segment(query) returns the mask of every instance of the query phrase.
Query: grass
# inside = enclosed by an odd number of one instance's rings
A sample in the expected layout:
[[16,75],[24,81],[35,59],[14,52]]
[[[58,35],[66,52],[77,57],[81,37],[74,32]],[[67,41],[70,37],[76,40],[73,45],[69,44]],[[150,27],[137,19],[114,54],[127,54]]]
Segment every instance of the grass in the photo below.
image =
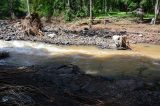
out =
[[[130,12],[126,13],[127,12],[110,12],[106,14],[102,14],[96,15],[97,20],[98,19],[103,18],[116,18],[120,19],[129,18],[136,18],[136,16]],[[147,13],[146,15],[145,13],[144,19],[152,19],[154,16],[154,14],[151,14]]]
[[128,13],[127,15],[126,12],[110,12],[106,14],[100,14],[95,17],[98,18],[106,18],[107,17],[112,18],[122,18],[133,17],[133,14]]
[[145,19],[152,19],[154,16],[154,14],[150,14],[149,13],[145,14],[144,20]]
[[[115,20],[127,19],[128,20],[137,20],[137,19],[136,15],[135,15],[130,12],[126,13],[127,12],[110,12],[106,14],[93,14],[94,17],[96,17],[96,19],[100,19],[111,18]],[[89,23],[89,17],[85,18],[82,18],[84,19],[78,18],[75,19],[71,22],[78,24],[87,23]],[[151,20],[154,16],[154,14],[147,13],[146,15],[145,13],[144,19],[145,21],[150,22]]]

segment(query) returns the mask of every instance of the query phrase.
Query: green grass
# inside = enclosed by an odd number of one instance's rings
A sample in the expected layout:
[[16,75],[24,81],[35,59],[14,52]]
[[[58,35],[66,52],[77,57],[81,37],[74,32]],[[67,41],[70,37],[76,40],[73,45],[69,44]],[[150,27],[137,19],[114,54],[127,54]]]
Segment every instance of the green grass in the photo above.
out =
[[144,19],[152,19],[154,16],[154,14],[147,13],[147,15],[146,13]]
[[[122,19],[127,18],[136,18],[136,16],[130,12],[129,11],[126,15],[126,12],[110,12],[106,14],[102,14],[96,15],[96,17],[97,19],[102,18],[116,18],[121,19],[124,18]],[[145,13],[144,19],[152,19],[154,16],[154,14],[151,14],[147,13],[146,15]]]
[[98,18],[104,18],[108,17],[113,18],[124,18],[133,17],[133,14],[130,13],[126,14],[126,12],[110,12],[106,14],[100,14],[95,17]]

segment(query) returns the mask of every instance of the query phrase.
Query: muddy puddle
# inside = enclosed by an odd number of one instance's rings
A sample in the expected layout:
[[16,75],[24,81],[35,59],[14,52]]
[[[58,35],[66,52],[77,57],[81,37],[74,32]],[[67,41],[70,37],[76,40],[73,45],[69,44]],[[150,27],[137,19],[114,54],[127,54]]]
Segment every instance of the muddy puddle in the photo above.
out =
[[103,76],[120,78],[123,77],[137,77],[153,79],[158,79],[160,76],[160,46],[156,45],[140,44],[132,45],[132,50],[108,50],[104,49],[104,50],[91,46],[59,46],[41,43],[35,43],[28,41],[2,41],[1,39],[0,44],[0,51],[7,51],[10,53],[10,57],[5,59],[0,60],[0,65],[22,66],[43,65],[54,65],[54,63],[71,64],[73,64],[79,66],[81,70],[85,72],[86,74],[99,75]]

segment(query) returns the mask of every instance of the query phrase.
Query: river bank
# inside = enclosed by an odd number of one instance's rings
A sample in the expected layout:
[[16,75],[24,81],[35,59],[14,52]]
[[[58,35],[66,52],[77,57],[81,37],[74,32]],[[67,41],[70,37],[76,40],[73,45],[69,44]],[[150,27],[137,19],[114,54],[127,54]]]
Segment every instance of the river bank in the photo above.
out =
[[[116,48],[115,45],[112,40],[112,36],[115,35],[127,35],[128,41],[131,43],[129,44],[142,43],[156,44],[159,45],[160,43],[160,38],[159,33],[160,31],[156,29],[149,29],[152,30],[148,32],[148,26],[144,27],[144,26],[138,24],[137,26],[132,24],[128,24],[128,27],[124,22],[124,26],[123,24],[113,23],[105,25],[95,25],[94,24],[93,29],[88,29],[86,25],[81,26],[72,24],[64,24],[56,22],[51,24],[47,23],[42,24],[44,25],[43,31],[44,35],[45,36],[37,36],[27,35],[22,31],[22,27],[20,26],[20,22],[18,21],[13,22],[5,20],[1,20],[0,23],[0,39],[3,39],[8,41],[11,40],[17,40],[34,41],[43,42],[52,44],[63,45],[94,45],[101,48],[108,48],[112,49]],[[142,31],[139,26],[143,27]],[[119,26],[118,29],[115,25]],[[129,29],[126,28],[131,28]]]

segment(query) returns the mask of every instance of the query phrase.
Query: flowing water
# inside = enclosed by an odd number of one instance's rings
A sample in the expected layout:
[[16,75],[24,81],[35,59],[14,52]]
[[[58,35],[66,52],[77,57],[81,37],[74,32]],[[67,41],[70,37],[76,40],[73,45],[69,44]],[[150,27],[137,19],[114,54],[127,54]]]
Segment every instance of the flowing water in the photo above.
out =
[[4,41],[0,40],[0,51],[7,51],[10,53],[10,57],[5,59],[0,60],[0,64],[3,65],[22,66],[43,65],[54,65],[54,63],[69,64],[74,64],[79,66],[81,70],[88,74],[105,76],[114,77],[136,77],[158,79],[160,78],[160,46],[156,45],[140,44],[132,45],[132,50],[116,50],[100,49],[93,46],[59,46],[41,43],[35,43],[28,41]]

